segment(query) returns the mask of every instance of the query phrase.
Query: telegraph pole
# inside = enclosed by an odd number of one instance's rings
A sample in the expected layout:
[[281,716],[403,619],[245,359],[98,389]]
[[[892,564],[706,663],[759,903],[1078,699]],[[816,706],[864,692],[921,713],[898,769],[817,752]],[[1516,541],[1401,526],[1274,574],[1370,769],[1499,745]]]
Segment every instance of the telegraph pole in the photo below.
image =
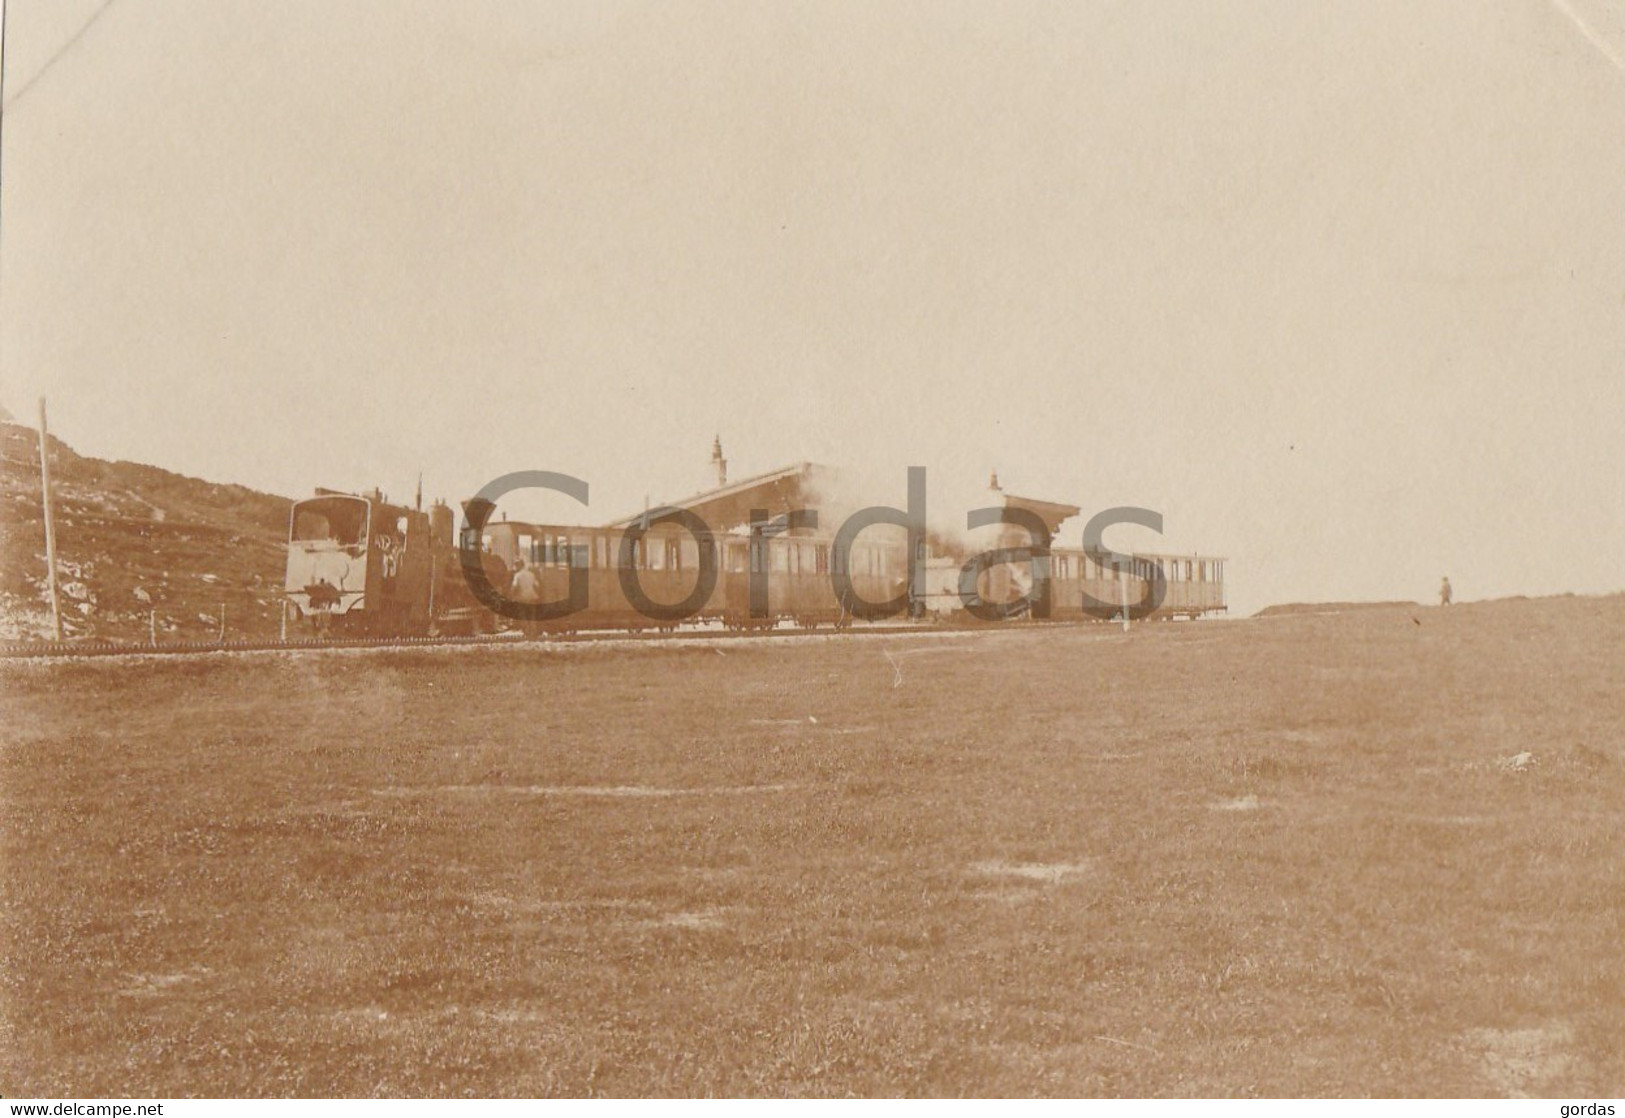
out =
[[47,580],[50,598],[54,637],[57,642],[64,639],[57,583],[57,571],[54,527],[51,503],[46,406],[45,397],[39,399],[39,441],[42,487],[42,499],[46,544]]

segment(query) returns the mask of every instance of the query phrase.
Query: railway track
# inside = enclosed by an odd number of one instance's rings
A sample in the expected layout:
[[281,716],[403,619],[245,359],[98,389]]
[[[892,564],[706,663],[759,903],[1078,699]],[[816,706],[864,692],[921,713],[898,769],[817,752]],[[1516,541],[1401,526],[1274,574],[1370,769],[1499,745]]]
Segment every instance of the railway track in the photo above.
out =
[[[788,640],[811,637],[869,637],[989,631],[997,625],[882,623],[849,627],[841,630],[786,627],[781,628],[737,630],[694,628],[672,632],[611,630],[557,633],[536,637],[508,634],[473,636],[450,636],[174,642],[154,644],[110,641],[0,641],[0,660],[35,659],[76,659],[128,655],[153,656],[180,656],[243,652],[460,647],[541,647],[584,643],[719,642],[743,640]],[[1048,621],[1035,623],[1054,628],[1096,627],[1098,621]]]

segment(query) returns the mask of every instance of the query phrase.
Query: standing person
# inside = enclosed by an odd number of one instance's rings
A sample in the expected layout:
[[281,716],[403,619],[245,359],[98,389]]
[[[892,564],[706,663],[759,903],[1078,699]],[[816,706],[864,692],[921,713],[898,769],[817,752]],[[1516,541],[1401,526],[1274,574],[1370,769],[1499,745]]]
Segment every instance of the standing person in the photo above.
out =
[[518,601],[526,603],[535,603],[540,601],[542,585],[539,573],[523,556],[520,560],[520,567],[513,577],[512,584],[513,595]]
[[[513,577],[511,585],[512,597],[520,603],[533,604],[540,601],[543,588],[541,574],[535,566],[522,556],[519,561],[519,568]],[[534,638],[541,635],[543,631],[539,622],[532,620],[521,621],[519,627],[526,636]]]
[[1440,603],[1441,607],[1449,607],[1452,603],[1453,592],[1448,576],[1443,577],[1439,591]]

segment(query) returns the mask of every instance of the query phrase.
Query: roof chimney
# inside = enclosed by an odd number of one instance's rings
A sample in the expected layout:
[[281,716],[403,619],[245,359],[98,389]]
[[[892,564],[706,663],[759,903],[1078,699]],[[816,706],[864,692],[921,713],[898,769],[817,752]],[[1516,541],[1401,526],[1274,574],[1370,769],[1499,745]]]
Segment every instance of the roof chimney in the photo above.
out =
[[727,462],[723,455],[719,434],[714,438],[711,461],[715,471],[717,488],[724,488],[727,483]]

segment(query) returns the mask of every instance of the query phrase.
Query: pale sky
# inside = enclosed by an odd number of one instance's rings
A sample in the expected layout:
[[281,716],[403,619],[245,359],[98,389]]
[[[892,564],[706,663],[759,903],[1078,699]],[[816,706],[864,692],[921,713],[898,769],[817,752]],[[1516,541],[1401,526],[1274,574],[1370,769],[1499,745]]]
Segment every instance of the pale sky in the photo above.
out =
[[1009,490],[1097,509],[1131,503],[1163,513],[1165,535],[1108,536],[1118,546],[1227,555],[1231,598],[1241,612],[1292,599],[1430,598],[1446,572],[1462,597],[1625,590],[1625,7],[1614,0],[1106,3],[572,3],[9,0],[6,11],[0,201],[0,401],[24,419],[47,394],[54,431],[82,452],[300,496],[318,485],[409,494],[420,469],[429,495],[458,499],[509,470],[556,469],[590,481],[592,507],[552,510],[593,524],[700,488],[719,432],[736,478],[804,459],[848,466],[904,492],[907,465],[925,465],[949,487],[997,470]]

